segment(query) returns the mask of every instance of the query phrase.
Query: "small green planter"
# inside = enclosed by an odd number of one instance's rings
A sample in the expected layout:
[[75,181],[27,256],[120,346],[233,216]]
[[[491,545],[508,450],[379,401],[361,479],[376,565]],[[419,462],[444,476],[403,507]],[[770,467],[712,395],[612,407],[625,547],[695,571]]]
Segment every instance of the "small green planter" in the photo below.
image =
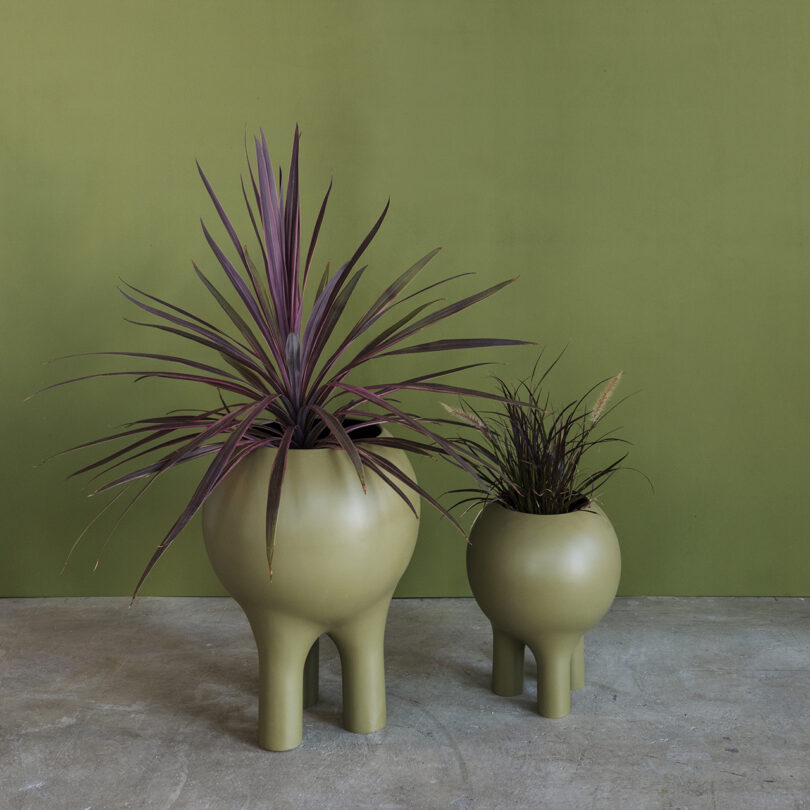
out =
[[474,524],[467,553],[468,578],[476,600],[492,624],[493,636],[492,690],[497,694],[507,696],[523,693],[524,683],[523,663],[525,645],[529,646],[537,661],[539,714],[556,719],[570,714],[570,691],[584,686],[584,634],[606,614],[617,592],[621,568],[620,549],[614,529],[604,513],[594,504],[587,509],[559,515],[534,515],[509,510],[492,502],[486,506]]
[[[371,733],[386,723],[383,642],[388,609],[395,588],[412,557],[419,521],[401,498],[371,470],[366,469],[367,491],[365,495],[348,455],[337,449],[290,450],[276,531],[273,579],[268,576],[265,522],[268,485],[275,449],[260,449],[252,453],[231,472],[205,504],[203,525],[207,552],[218,578],[247,614],[259,653],[259,744],[266,749],[280,751],[297,747],[302,739],[302,707],[316,702],[318,694],[318,637],[329,633],[340,653],[343,682],[344,726],[355,733]],[[379,447],[379,453],[413,479],[414,472],[403,450]],[[406,489],[418,514],[419,497]]]

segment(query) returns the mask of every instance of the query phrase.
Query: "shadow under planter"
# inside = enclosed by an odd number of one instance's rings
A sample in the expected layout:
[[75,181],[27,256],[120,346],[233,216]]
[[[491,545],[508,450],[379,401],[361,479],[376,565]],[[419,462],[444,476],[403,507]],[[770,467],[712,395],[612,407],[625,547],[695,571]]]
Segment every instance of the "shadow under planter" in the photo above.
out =
[[560,718],[570,714],[570,691],[584,687],[584,634],[604,616],[616,595],[621,571],[620,548],[612,525],[597,505],[562,515],[537,515],[515,512],[493,503],[486,506],[472,528],[467,554],[468,579],[476,600],[491,623],[493,632],[492,691],[506,697],[524,692],[524,646],[529,645],[537,661],[538,712],[545,717]]
[[[275,533],[274,576],[270,580],[266,552],[266,516],[268,485],[275,449],[261,447],[235,466],[204,506],[203,525],[207,552],[217,576],[248,617],[259,653],[259,745],[277,751],[298,747],[302,738],[302,708],[318,701],[318,638],[325,633],[333,639],[340,654],[343,682],[344,727],[356,733],[370,733],[383,727],[386,721],[383,641],[388,610],[393,593],[413,554],[419,521],[397,492],[367,468],[365,495],[354,468],[344,451],[333,449],[290,450]],[[413,479],[413,470],[403,451],[379,446],[375,450]],[[402,486],[418,515],[420,499]]]

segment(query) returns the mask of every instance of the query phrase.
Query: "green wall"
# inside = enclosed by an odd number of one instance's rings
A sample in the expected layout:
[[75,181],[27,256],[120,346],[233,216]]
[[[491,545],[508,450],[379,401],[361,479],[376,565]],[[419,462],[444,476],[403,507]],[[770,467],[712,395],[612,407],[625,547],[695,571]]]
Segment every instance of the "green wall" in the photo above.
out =
[[[162,297],[205,306],[189,259],[215,270],[199,231],[198,217],[215,220],[192,161],[199,158],[230,211],[239,212],[243,137],[265,127],[275,159],[286,164],[293,126],[301,123],[305,221],[310,224],[330,176],[336,181],[319,260],[344,258],[391,195],[391,213],[371,253],[366,297],[436,244],[445,247],[432,266],[433,278],[473,269],[477,279],[457,286],[458,295],[519,273],[520,281],[443,332],[524,337],[567,355],[553,381],[561,398],[624,368],[624,393],[639,391],[616,416],[634,445],[631,461],[654,481],[655,493],[633,472],[615,477],[602,498],[622,540],[624,594],[810,594],[810,547],[804,498],[809,487],[807,259],[810,249],[810,6],[806,2],[601,0],[597,2],[356,2],[53,2],[0,0],[0,227],[3,351],[0,595],[127,594],[194,479],[183,473],[128,517],[92,572],[106,529],[90,532],[63,576],[59,573],[66,550],[95,511],[86,481],[63,480],[84,458],[58,459],[34,470],[40,458],[134,418],[193,403],[182,389],[104,380],[58,390],[23,403],[24,395],[59,378],[111,367],[103,358],[43,366],[43,360],[70,352],[170,347],[122,320],[134,312],[115,291],[119,276]],[[464,542],[446,523],[426,514],[414,561],[400,587],[400,595],[465,595]],[[219,594],[194,523],[147,582],[146,594]],[[462,482],[442,466],[419,464],[420,479],[437,492]],[[529,366],[534,350],[493,352],[517,375]],[[423,367],[405,359],[403,375]]]

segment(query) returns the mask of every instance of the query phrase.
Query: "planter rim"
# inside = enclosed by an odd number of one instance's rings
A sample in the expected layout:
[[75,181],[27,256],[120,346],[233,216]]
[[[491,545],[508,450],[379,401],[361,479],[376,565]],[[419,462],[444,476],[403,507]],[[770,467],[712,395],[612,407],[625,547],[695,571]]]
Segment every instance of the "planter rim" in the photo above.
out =
[[486,509],[490,509],[501,512],[511,516],[517,516],[528,519],[537,518],[543,519],[562,518],[584,515],[604,516],[604,513],[599,504],[594,501],[589,506],[578,509],[571,512],[551,514],[537,514],[511,509],[495,501],[489,501],[483,507],[482,512]]
[[[288,448],[288,459],[293,453],[297,457],[304,458],[303,453],[308,458],[324,457],[328,454],[338,451],[349,460],[349,456],[341,446],[333,447],[303,448]],[[249,455],[256,452],[265,451],[278,451],[277,447],[261,445],[255,448]],[[375,438],[393,438],[392,434],[384,428],[382,428],[379,436],[373,437],[371,447]],[[385,451],[394,451],[407,452],[402,448],[378,445],[379,449]],[[361,439],[357,444],[361,447],[367,442]]]
[[[294,454],[304,453],[308,454],[327,453],[339,451],[345,455],[348,455],[340,445],[333,447],[303,448],[288,448],[288,454]],[[251,452],[266,451],[277,451],[277,447],[266,445],[259,445]],[[403,450],[401,448],[385,446],[385,449],[396,450]],[[387,434],[378,438],[390,438]],[[363,447],[363,441],[358,445]]]

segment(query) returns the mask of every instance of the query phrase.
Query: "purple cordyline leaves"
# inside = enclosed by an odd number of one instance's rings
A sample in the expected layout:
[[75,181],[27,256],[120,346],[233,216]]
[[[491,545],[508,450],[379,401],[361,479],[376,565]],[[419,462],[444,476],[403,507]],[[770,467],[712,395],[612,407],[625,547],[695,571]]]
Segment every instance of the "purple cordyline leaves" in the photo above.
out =
[[[403,341],[499,291],[515,279],[510,279],[424,314],[442,299],[419,304],[374,337],[361,339],[395,306],[468,273],[452,275],[403,297],[403,293],[439,250],[426,254],[382,291],[357,321],[348,325],[330,356],[325,353],[366,268],[354,269],[387,215],[388,204],[348,261],[330,277],[328,263],[308,317],[304,319],[304,301],[310,268],[332,186],[327,189],[315,221],[301,276],[301,230],[298,165],[300,133],[296,127],[285,190],[280,170],[277,182],[263,131],[254,141],[256,169],[247,160],[253,204],[242,181],[242,193],[259,247],[260,262],[257,268],[199,164],[198,172],[239,260],[234,265],[203,222],[202,233],[224,275],[222,281],[236,305],[194,264],[194,272],[216,302],[238,337],[182,308],[130,286],[122,295],[157,321],[133,323],[171,334],[207,349],[230,369],[173,355],[132,352],[99,353],[167,362],[168,369],[100,372],[49,386],[104,376],[131,376],[137,381],[151,377],[197,382],[215,394],[222,406],[181,416],[150,417],[124,426],[128,429],[76,446],[73,450],[126,439],[125,445],[76,471],[106,476],[115,469],[152,453],[150,462],[106,481],[95,492],[119,488],[119,494],[140,478],[148,481],[126,508],[125,513],[157,477],[176,466],[207,455],[215,456],[186,505],[157,547],[136,586],[133,600],[154,565],[233,467],[258,447],[276,448],[268,484],[267,519],[267,570],[272,578],[274,539],[289,450],[332,447],[347,454],[365,491],[368,471],[377,475],[414,510],[405,489],[416,493],[462,528],[438,501],[375,449],[396,448],[424,455],[446,456],[475,476],[470,447],[445,440],[433,426],[455,422],[406,412],[396,405],[392,395],[404,390],[489,397],[485,392],[427,380],[477,367],[479,362],[445,369],[400,382],[356,386],[345,380],[360,366],[377,357],[523,344],[528,341],[498,338],[439,339],[408,346]],[[390,425],[410,431],[415,438],[368,434],[368,427]],[[171,364],[186,366],[198,373],[171,369]],[[238,400],[225,402],[225,394]]]

